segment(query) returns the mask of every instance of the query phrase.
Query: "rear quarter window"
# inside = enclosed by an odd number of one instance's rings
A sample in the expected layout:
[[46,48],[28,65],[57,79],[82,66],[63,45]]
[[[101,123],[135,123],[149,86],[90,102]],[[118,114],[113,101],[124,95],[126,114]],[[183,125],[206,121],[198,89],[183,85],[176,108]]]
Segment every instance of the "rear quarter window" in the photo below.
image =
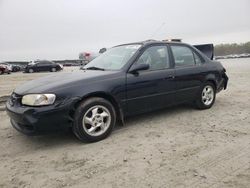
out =
[[193,51],[195,62],[195,63],[199,65],[203,63],[203,62],[199,56],[194,52]]
[[202,64],[203,61],[202,60],[197,54],[196,52],[195,52],[190,48],[186,46],[176,45],[172,45],[170,46],[172,51],[176,67],[180,67],[191,66],[198,65]]

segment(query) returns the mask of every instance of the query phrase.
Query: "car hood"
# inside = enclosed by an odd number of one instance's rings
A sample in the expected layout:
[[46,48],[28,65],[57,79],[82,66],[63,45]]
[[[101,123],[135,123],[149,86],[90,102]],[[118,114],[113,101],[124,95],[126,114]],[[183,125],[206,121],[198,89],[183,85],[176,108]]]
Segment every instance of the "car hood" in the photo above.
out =
[[117,71],[102,71],[90,70],[86,70],[84,71],[75,72],[63,73],[57,73],[27,82],[24,84],[16,88],[14,92],[20,95],[28,94],[33,93],[42,93],[46,92],[48,93],[52,93],[63,88],[71,87],[76,86],[82,85],[81,86],[85,85],[93,83],[91,82],[101,81],[105,79],[112,79],[116,74],[117,76]]

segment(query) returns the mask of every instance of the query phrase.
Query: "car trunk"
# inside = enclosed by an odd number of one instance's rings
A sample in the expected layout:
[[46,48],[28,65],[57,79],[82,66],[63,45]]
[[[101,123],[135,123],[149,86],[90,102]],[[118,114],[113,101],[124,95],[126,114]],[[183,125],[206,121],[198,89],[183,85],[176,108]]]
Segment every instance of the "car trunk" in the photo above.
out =
[[195,49],[196,48],[208,57],[209,59],[213,60],[214,54],[214,48],[213,44],[203,44],[199,45],[194,45]]

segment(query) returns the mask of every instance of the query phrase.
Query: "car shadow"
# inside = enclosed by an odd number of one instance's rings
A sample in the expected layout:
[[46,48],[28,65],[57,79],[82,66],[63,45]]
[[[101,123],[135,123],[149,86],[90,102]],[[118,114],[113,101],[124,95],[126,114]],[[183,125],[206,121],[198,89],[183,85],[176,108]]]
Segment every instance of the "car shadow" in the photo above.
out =
[[129,117],[128,116],[125,120],[124,126],[121,122],[117,124],[117,125],[114,129],[114,131],[121,130],[128,127],[138,125],[139,122],[147,122],[152,119],[155,118],[163,116],[165,117],[173,115],[177,113],[180,113],[188,111],[195,111],[194,107],[190,104],[180,104],[182,105],[178,105],[167,108],[162,109],[154,111],[141,114]]
[[25,138],[29,141],[27,142],[32,142],[32,144],[39,145],[42,147],[47,147],[45,146],[51,147],[55,146],[57,147],[61,145],[61,146],[70,145],[77,145],[82,144],[74,135],[71,130],[63,130],[65,131],[50,132],[50,133],[34,136],[28,136]]

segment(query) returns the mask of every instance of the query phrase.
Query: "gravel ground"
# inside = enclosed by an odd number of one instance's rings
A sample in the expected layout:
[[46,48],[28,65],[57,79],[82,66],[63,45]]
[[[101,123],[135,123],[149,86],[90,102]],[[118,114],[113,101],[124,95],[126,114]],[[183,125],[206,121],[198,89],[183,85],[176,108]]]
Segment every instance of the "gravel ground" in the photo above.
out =
[[[230,79],[228,89],[218,94],[215,105],[211,109],[200,111],[187,106],[180,106],[127,119],[125,126],[117,126],[110,137],[97,143],[87,144],[81,143],[69,132],[44,136],[30,137],[24,136],[13,129],[5,112],[0,112],[0,187],[101,187],[232,187],[249,187],[250,181],[250,59],[235,59],[233,60],[223,60],[223,64],[227,68],[227,72]],[[19,73],[15,74],[0,76],[0,96],[10,94],[14,87],[24,82],[51,73],[24,74]]]

